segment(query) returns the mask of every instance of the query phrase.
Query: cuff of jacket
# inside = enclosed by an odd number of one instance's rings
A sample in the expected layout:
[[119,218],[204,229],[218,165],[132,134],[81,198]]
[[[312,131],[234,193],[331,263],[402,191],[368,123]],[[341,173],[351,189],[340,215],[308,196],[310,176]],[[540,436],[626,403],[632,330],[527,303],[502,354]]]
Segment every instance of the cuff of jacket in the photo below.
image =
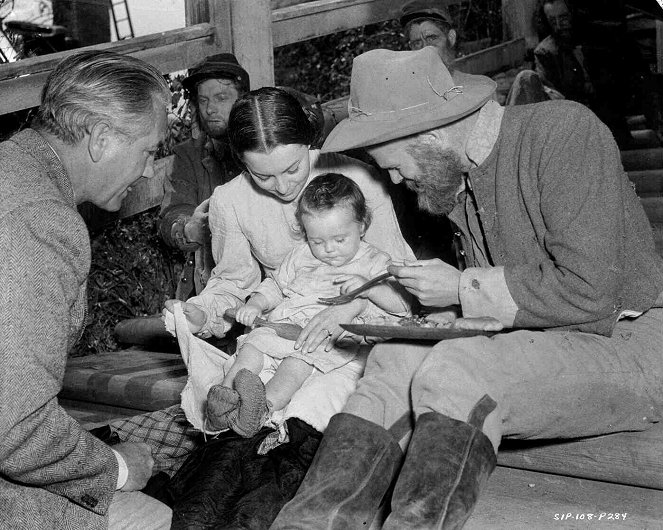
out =
[[461,274],[459,285],[459,299],[461,304],[463,317],[474,317],[489,316],[497,319],[506,327],[512,327],[518,308],[509,291],[505,280],[504,267],[495,267],[481,268],[471,267],[464,270]]

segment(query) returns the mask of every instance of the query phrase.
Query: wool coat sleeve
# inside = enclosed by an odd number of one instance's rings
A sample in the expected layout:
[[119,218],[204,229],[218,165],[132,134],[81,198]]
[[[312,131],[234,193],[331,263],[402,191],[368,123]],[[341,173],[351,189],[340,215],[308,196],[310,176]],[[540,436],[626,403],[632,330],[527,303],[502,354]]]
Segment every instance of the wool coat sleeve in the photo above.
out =
[[71,308],[81,308],[81,298],[89,268],[89,241],[85,225],[74,209],[56,200],[39,200],[1,214],[0,243],[0,276],[3,285],[0,301],[0,475],[16,484],[46,489],[98,514],[105,514],[112,499],[117,479],[117,462],[110,448],[85,431],[58,403],[57,396],[62,386],[68,349],[79,334]]
[[175,147],[172,174],[164,181],[164,196],[162,202],[160,215],[159,230],[164,241],[170,246],[177,247],[177,243],[171,238],[171,229],[174,222],[181,216],[190,216],[201,201],[199,201],[198,183],[196,181],[196,175],[200,170],[201,162],[200,161],[201,153],[196,150],[191,142],[186,142]]

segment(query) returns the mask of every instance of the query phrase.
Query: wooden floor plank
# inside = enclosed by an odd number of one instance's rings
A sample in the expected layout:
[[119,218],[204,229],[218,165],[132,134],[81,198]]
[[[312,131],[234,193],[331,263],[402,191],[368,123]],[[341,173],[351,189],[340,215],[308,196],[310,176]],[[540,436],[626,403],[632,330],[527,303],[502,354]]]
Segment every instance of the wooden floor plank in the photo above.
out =
[[557,443],[542,443],[506,442],[499,448],[498,463],[503,466],[542,472],[651,488],[663,489],[663,424],[658,423],[645,432],[627,432]]
[[[498,467],[492,476],[472,515],[465,526],[465,530],[510,530],[611,529],[663,529],[663,491],[527,471]],[[618,521],[609,519],[609,514],[626,514],[626,518]],[[588,520],[588,514],[592,514],[592,520]]]

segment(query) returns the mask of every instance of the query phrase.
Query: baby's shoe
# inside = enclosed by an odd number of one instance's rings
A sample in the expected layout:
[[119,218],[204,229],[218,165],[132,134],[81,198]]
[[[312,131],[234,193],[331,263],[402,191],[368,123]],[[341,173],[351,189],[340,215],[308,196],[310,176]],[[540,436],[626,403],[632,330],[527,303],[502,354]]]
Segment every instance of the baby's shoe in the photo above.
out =
[[212,431],[218,431],[225,430],[230,428],[229,413],[238,408],[240,400],[239,392],[219,384],[212,386],[208,392],[206,414],[206,429]]
[[239,396],[239,406],[228,414],[229,423],[231,428],[242,437],[249,438],[257,434],[268,418],[272,408],[271,404],[266,398],[265,388],[259,376],[246,369],[241,369],[237,374],[234,380],[234,387]]

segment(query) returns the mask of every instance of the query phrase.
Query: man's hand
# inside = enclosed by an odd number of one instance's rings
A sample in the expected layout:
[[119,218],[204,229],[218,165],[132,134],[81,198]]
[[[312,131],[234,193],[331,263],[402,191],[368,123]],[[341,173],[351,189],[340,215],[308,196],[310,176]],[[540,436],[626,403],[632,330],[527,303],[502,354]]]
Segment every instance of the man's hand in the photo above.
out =
[[209,232],[208,220],[209,214],[209,199],[207,199],[196,207],[191,217],[189,218],[184,227],[184,236],[188,243],[196,243],[200,245],[204,243]]
[[151,447],[147,444],[143,443],[133,443],[128,442],[115,445],[112,448],[119,453],[123,458],[128,468],[128,479],[120,491],[134,491],[143,489],[152,475],[152,471],[154,463]]
[[176,299],[166,300],[162,313],[165,317],[165,311],[172,313],[174,312],[174,304],[180,302],[189,327],[191,333],[196,333],[200,331],[204,325],[207,319],[205,312],[193,304],[182,302]]
[[422,305],[432,307],[444,307],[459,304],[459,291],[460,271],[439,259],[431,260],[419,260],[405,263],[405,265],[389,265],[388,270],[406,290],[416,297]]

